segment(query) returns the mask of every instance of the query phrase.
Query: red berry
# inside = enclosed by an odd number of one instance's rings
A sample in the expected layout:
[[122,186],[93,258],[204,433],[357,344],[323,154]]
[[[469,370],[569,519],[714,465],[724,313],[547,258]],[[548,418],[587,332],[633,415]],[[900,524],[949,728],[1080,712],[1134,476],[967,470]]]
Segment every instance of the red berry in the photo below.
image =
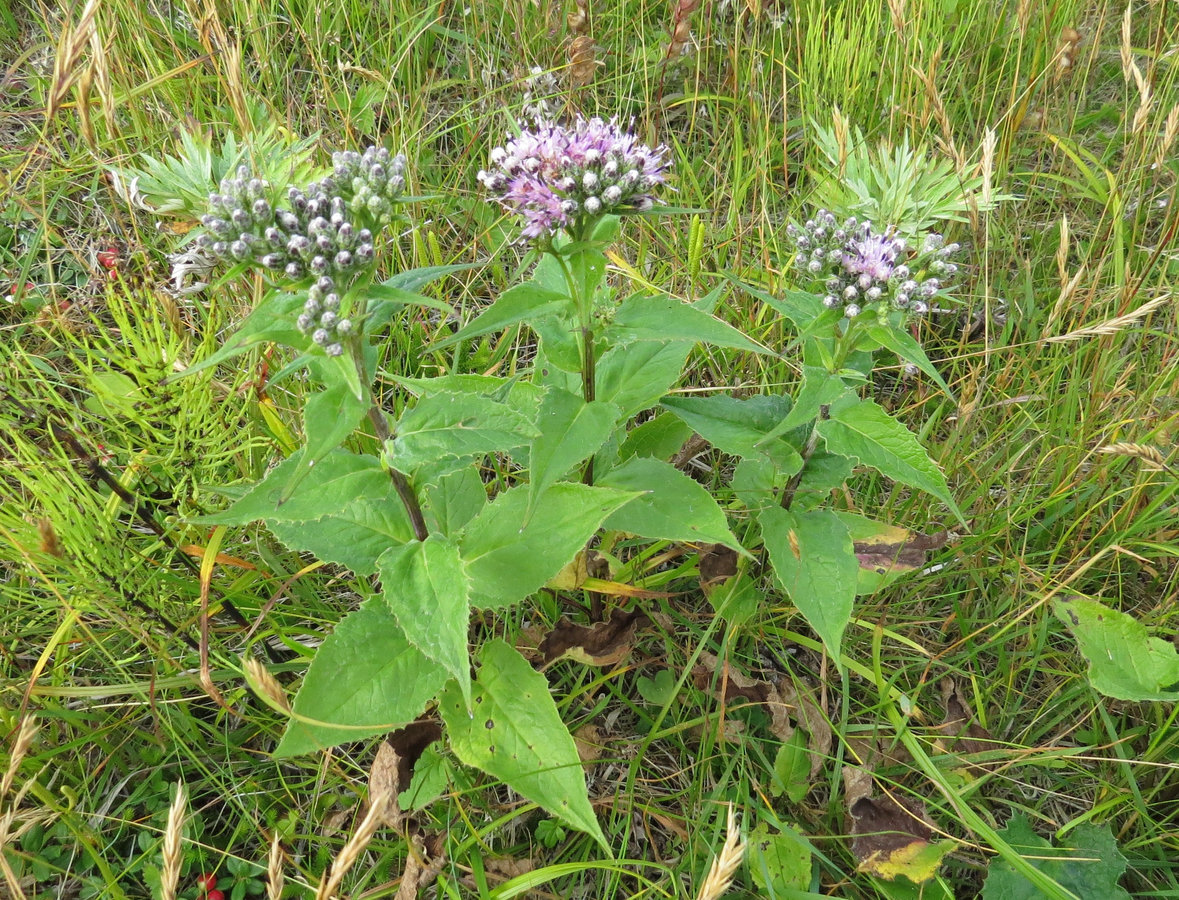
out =
[[99,251],[96,255],[97,260],[100,265],[109,270],[113,269],[118,262],[118,253],[117,249],[112,247],[105,250]]
[[212,872],[207,872],[200,875],[196,880],[197,887],[202,891],[212,892],[217,883],[217,876]]
[[219,890],[210,890],[206,895],[207,900],[225,900],[225,896],[223,892]]

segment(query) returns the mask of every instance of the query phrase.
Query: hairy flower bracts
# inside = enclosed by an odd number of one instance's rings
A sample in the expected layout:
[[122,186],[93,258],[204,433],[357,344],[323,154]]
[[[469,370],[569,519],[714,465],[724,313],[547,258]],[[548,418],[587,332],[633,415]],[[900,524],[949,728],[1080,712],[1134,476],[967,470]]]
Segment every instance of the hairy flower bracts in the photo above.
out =
[[571,127],[549,122],[536,124],[492,151],[490,158],[493,169],[478,172],[479,180],[503,207],[526,220],[522,235],[529,240],[554,233],[561,228],[580,237],[587,235],[601,215],[652,208],[654,201],[651,191],[665,180],[667,147],[649,148],[612,120],[578,118]]
[[341,314],[341,301],[358,275],[371,269],[375,256],[374,232],[394,221],[394,205],[404,192],[404,156],[391,156],[385,148],[368,147],[363,154],[350,151],[333,154],[333,175],[302,188],[290,187],[284,206],[276,204],[270,183],[250,175],[247,167],[239,167],[235,177],[223,180],[220,192],[209,196],[209,212],[200,221],[207,231],[198,238],[198,244],[223,263],[257,265],[272,272],[276,280],[297,283],[312,281],[304,309],[296,324],[330,355],[337,356],[344,352],[339,340],[351,332],[352,322]]
[[926,236],[919,251],[913,252],[906,241],[889,228],[882,232],[876,231],[871,224],[850,217],[841,226],[830,212],[821,210],[800,228],[792,224],[786,228],[795,245],[794,266],[811,278],[824,281],[824,306],[843,309],[846,317],[855,318],[869,305],[882,302],[892,308],[922,315],[928,312],[934,298],[957,271],[957,266],[948,260],[960,247],[956,244],[944,245],[943,238],[935,233]]

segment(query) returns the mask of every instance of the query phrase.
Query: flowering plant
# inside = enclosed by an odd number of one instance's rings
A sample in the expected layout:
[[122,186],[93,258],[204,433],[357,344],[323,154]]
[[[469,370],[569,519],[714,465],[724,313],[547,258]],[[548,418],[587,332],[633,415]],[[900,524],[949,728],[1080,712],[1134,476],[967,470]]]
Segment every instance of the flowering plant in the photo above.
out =
[[[263,520],[283,543],[374,579],[372,594],[340,622],[311,661],[277,753],[295,755],[407,726],[430,709],[443,721],[454,756],[497,777],[568,825],[606,842],[587,797],[577,752],[543,676],[511,643],[495,638],[470,651],[471,611],[499,611],[542,590],[572,591],[589,585],[590,542],[608,570],[595,586],[625,575],[624,557],[646,541],[726,549],[739,570],[709,593],[718,613],[735,621],[754,594],[762,560],[842,669],[840,642],[856,592],[870,589],[902,568],[889,562],[911,534],[824,506],[823,499],[861,463],[937,496],[956,511],[944,479],[908,431],[857,390],[871,371],[871,350],[886,346],[937,377],[920,348],[900,326],[925,292],[908,284],[926,256],[946,270],[940,250],[912,256],[898,238],[853,221],[838,230],[826,212],[793,233],[804,277],[838,279],[839,293],[749,291],[793,321],[803,343],[803,382],[798,396],[679,396],[674,392],[689,354],[698,343],[759,355],[775,353],[714,315],[724,286],[689,302],[665,294],[620,296],[608,286],[605,251],[627,213],[650,211],[667,176],[667,149],[647,147],[613,121],[579,119],[571,125],[539,122],[491,152],[491,167],[477,176],[493,200],[515,215],[540,257],[529,279],[506,290],[475,319],[435,344],[440,347],[521,325],[536,334],[535,360],[522,378],[464,374],[395,379],[403,395],[395,417],[373,392],[374,356],[369,338],[405,304],[436,304],[414,291],[447,269],[412,270],[374,284],[379,230],[395,219],[405,183],[405,160],[377,149],[335,155],[333,174],[278,200],[266,181],[239,170],[211,199],[201,246],[227,265],[266,271],[275,287],[230,342],[195,368],[211,366],[264,340],[292,346],[316,385],[304,408],[305,444],[225,510],[202,521],[223,526]],[[752,525],[737,539],[726,511],[708,490],[668,461],[693,431],[738,460],[731,485]],[[364,423],[378,438],[375,453],[341,446]],[[487,485],[482,464],[491,457],[510,462],[506,475]],[[876,548],[871,569],[862,568],[862,546]],[[858,314],[875,302],[877,317]]]

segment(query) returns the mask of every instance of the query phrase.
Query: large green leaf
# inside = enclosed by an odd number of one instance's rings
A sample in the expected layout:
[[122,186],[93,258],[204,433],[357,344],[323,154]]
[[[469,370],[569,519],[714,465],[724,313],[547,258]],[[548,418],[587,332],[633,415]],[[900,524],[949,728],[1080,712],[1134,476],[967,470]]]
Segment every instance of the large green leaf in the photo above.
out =
[[302,465],[305,451],[301,449],[268,473],[265,478],[226,511],[194,520],[203,524],[244,524],[261,519],[271,522],[289,522],[315,519],[341,510],[360,497],[384,493],[388,486],[388,475],[377,458],[336,449],[312,466],[293,494],[284,499],[284,492],[294,471]]
[[1090,681],[1099,692],[1117,699],[1138,701],[1157,700],[1179,700],[1179,654],[1171,641],[1150,636],[1145,626],[1131,616],[1089,599],[1076,598],[1054,601],[1054,610],[1059,618],[1064,621],[1078,641],[1081,652],[1088,662]]
[[793,474],[802,467],[802,457],[796,448],[781,437],[767,438],[789,413],[792,404],[789,397],[774,395],[757,395],[743,400],[720,394],[706,397],[667,397],[661,405],[678,416],[705,439],[722,451],[744,458],[766,457],[786,474]]
[[351,386],[343,381],[337,381],[311,396],[304,407],[304,432],[306,441],[302,458],[306,462],[293,470],[282,492],[283,498],[289,498],[295,491],[298,485],[313,471],[315,464],[331,451],[337,448],[353,431],[368,411],[368,397],[357,397]]
[[563,723],[544,676],[534,670],[513,647],[499,639],[486,642],[480,653],[480,668],[472,689],[472,713],[453,682],[441,696],[440,711],[457,758],[499,779],[516,792],[537,803],[567,825],[591,835],[609,852],[609,848],[588,799],[582,766],[575,743]]
[[468,645],[470,611],[468,577],[456,543],[440,535],[431,535],[423,542],[417,541],[388,549],[378,561],[384,599],[411,643],[450,673],[456,680],[465,700],[471,700],[470,663]]
[[533,282],[527,282],[515,286],[505,291],[475,319],[457,332],[434,343],[431,348],[439,349],[470,338],[505,329],[511,326],[563,310],[570,302],[566,294],[546,289]]
[[527,417],[507,404],[484,396],[456,392],[435,394],[424,397],[402,415],[397,424],[390,455],[390,463],[400,471],[411,472],[420,465],[436,463],[439,459],[458,458],[514,449],[528,442],[536,433],[536,428]]
[[925,491],[943,501],[961,522],[965,522],[964,516],[951,495],[943,473],[929,457],[914,434],[872,400],[848,397],[830,406],[830,418],[820,420],[816,426],[829,451],[857,459],[860,463],[873,467],[891,479]]
[[505,404],[524,415],[533,417],[544,395],[544,389],[518,377],[506,378],[473,374],[454,374],[428,378],[395,377],[395,381],[417,397],[428,397],[443,394],[474,394]]
[[281,757],[309,753],[396,729],[417,718],[449,678],[448,673],[409,642],[382,597],[373,597],[344,618],[318,649],[293,705],[294,714],[274,755]]
[[[1081,900],[1129,900],[1130,894],[1117,883],[1127,867],[1127,861],[1120,851],[1108,825],[1082,824],[1071,830],[1063,841],[1064,846],[1055,847],[1034,832],[1025,816],[1021,814],[1014,817],[999,834],[1036,869],[1046,874]],[[1040,900],[1045,894],[1003,859],[997,858],[991,861],[981,895],[984,900]]]
[[514,488],[502,493],[468,524],[460,544],[460,549],[471,581],[473,605],[491,607],[518,602],[537,590],[569,563],[609,515],[636,497],[634,493],[608,488],[558,482],[544,493],[532,518],[524,525],[524,517],[528,504],[527,486]]
[[606,519],[604,526],[609,529],[627,532],[651,539],[722,544],[740,552],[745,552],[729,528],[724,512],[705,488],[670,464],[656,459],[635,457],[627,460],[601,477],[598,485],[642,493]]
[[666,295],[631,297],[622,303],[604,333],[605,342],[610,346],[623,346],[636,342],[657,342],[678,341],[701,342],[756,353],[772,353],[769,349],[749,338],[740,331],[707,312]]
[[595,400],[587,404],[580,396],[551,387],[542,402],[536,422],[538,432],[531,445],[529,457],[529,502],[524,521],[530,519],[541,495],[554,483],[578,463],[594,454],[608,438],[621,415],[620,410],[611,403]]
[[776,578],[789,597],[824,643],[831,658],[842,669],[840,649],[843,634],[852,612],[857,584],[858,564],[847,528],[834,511],[822,509],[799,513],[771,506],[760,512],[759,517],[763,538]]
[[597,398],[615,404],[627,418],[658,403],[678,381],[692,348],[691,344],[684,342],[670,342],[662,344],[651,342],[643,342],[626,347],[610,347],[598,361],[596,370]]
[[343,509],[315,520],[303,521],[268,521],[268,526],[277,538],[290,548],[314,554],[317,559],[345,566],[361,576],[376,573],[376,560],[391,546],[403,544],[413,539],[413,530],[401,501],[386,478],[386,492],[357,499]]

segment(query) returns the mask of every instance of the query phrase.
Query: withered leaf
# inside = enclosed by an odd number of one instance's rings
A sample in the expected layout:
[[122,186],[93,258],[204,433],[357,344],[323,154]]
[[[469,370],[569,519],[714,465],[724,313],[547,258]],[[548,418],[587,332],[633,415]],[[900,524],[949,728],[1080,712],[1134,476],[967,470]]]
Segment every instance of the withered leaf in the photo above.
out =
[[394,797],[409,786],[412,780],[414,767],[424,751],[433,742],[441,739],[442,735],[441,725],[434,719],[422,718],[392,732],[381,747],[387,746],[395,753],[397,762],[397,786]]
[[953,840],[933,841],[934,832],[922,803],[914,798],[898,798],[888,793],[880,797],[861,796],[853,801],[849,792],[849,814],[851,821],[852,851],[859,863],[858,870],[889,880],[902,875],[919,884],[932,878],[945,855],[957,846]]
[[382,822],[389,827],[395,829],[399,827],[403,817],[397,798],[401,791],[401,783],[399,779],[400,757],[386,739],[379,745],[369,772],[368,785],[368,801],[370,805],[382,804],[384,811]]
[[990,734],[981,726],[972,720],[973,716],[970,705],[960,687],[953,678],[946,676],[939,681],[939,688],[945,713],[943,722],[939,729],[940,737],[934,744],[940,751],[966,755],[980,753],[994,749],[996,745]]
[[559,573],[547,582],[545,586],[558,590],[576,590],[581,588],[588,579],[608,579],[610,575],[609,561],[594,549],[590,548],[577,553],[573,560],[566,564]]
[[[776,685],[754,679],[729,669],[725,680],[716,691],[717,698],[727,705],[739,699],[766,706],[771,718],[770,732],[783,741],[789,740],[796,727],[801,727],[808,734],[807,749],[810,754],[810,769],[812,778],[819,772],[830,753],[832,734],[829,721],[808,692],[801,691],[785,679]],[[719,662],[715,654],[703,653],[692,673],[693,682],[698,689],[707,690],[711,687]]]
[[582,763],[587,769],[591,768],[593,763],[602,756],[606,749],[605,742],[600,729],[592,723],[587,723],[576,730],[573,734],[574,740],[578,755]]
[[580,34],[572,40],[569,49],[569,65],[568,69],[570,82],[572,87],[583,87],[593,81],[598,63],[596,56],[596,49],[593,39],[585,34]]
[[738,557],[735,550],[722,544],[710,544],[701,548],[699,555],[699,582],[701,587],[705,592],[737,573],[737,563]]
[[534,870],[535,866],[532,860],[505,857],[485,860],[485,870],[488,875],[505,880],[518,877]]
[[597,623],[589,627],[575,624],[563,617],[541,643],[538,649],[546,666],[558,659],[571,658],[590,666],[604,666],[615,665],[627,657],[633,649],[633,638],[637,629],[649,623],[647,616],[638,612],[615,609],[607,621]]
[[415,900],[436,878],[445,861],[444,852],[445,841],[441,833],[424,836],[416,834],[411,837],[410,851],[395,900]]
[[883,576],[902,573],[921,568],[925,565],[927,552],[945,547],[949,533],[944,531],[930,535],[912,532],[906,529],[877,523],[880,528],[879,533],[860,539],[853,539],[853,548],[861,568]]

